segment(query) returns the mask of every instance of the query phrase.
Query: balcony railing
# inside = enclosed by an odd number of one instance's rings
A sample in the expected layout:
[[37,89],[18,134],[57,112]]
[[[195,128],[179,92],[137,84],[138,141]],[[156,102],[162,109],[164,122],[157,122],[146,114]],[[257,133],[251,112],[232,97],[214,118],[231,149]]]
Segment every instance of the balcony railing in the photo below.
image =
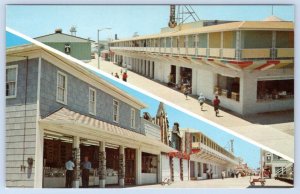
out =
[[[110,47],[110,49],[115,50],[121,50],[134,51],[147,52],[167,54],[180,55],[186,55],[204,57],[220,58],[233,59],[264,59],[287,58],[294,58],[294,48],[278,48],[274,49],[268,48],[264,48],[242,49],[238,50],[234,48],[196,48],[174,47],[166,47],[168,48],[162,47]],[[271,52],[274,50],[276,52]]]

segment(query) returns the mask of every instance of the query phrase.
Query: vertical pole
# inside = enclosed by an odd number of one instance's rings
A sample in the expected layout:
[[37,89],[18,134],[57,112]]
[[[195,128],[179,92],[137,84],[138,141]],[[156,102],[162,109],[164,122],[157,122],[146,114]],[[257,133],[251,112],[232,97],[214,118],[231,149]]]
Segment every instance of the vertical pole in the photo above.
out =
[[97,30],[97,34],[98,48],[98,69],[100,69],[100,49],[99,36],[99,29]]
[[264,151],[262,148],[260,151],[260,156],[261,154],[260,159],[261,157],[260,171],[260,175],[262,180],[264,180]]
[[105,188],[106,172],[106,157],[105,146],[105,142],[99,142],[99,187],[101,188]]
[[79,188],[80,176],[80,140],[79,136],[75,136],[73,139],[73,157],[75,165],[74,173],[73,188]]
[[119,186],[124,187],[125,185],[125,157],[124,146],[120,146],[119,149]]
[[137,148],[136,151],[136,185],[141,185],[141,179],[142,165],[141,156],[141,152],[140,148]]

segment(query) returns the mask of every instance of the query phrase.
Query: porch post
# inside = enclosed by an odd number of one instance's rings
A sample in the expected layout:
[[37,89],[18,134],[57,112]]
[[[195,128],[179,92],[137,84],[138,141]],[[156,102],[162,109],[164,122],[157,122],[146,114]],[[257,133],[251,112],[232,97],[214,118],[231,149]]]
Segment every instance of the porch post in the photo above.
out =
[[75,165],[74,173],[73,188],[79,188],[80,180],[80,140],[79,136],[75,136],[73,139],[73,158]]
[[141,185],[141,176],[142,168],[141,170],[142,166],[141,156],[141,152],[140,148],[137,148],[136,151],[136,185]]
[[99,187],[101,188],[105,188],[106,172],[106,157],[105,146],[105,142],[99,142]]
[[124,146],[120,146],[119,149],[119,186],[124,187],[125,185],[125,157]]

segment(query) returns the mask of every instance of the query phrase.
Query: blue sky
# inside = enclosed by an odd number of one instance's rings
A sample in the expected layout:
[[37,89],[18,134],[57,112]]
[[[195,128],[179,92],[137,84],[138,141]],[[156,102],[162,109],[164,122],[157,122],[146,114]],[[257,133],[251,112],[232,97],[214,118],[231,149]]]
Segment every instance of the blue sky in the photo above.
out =
[[[64,33],[69,33],[69,30],[72,25],[77,25],[77,35],[85,38],[89,37],[96,41],[97,38],[97,29],[109,27],[113,29],[100,32],[100,39],[114,38],[114,34],[118,34],[119,38],[131,37],[136,31],[140,35],[158,33],[162,27],[166,27],[169,19],[169,5],[8,5],[6,12],[6,25],[31,37],[35,37],[47,34],[53,33],[56,28],[62,28]],[[272,14],[272,5],[192,5],[200,19],[215,20],[262,20]],[[273,7],[273,14],[285,20],[294,21],[294,6],[290,5],[277,5]]]

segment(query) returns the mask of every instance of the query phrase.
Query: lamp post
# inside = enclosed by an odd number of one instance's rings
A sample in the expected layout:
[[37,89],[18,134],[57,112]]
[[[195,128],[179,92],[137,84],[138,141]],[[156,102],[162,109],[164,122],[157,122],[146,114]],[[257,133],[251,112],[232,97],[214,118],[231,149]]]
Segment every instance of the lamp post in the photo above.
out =
[[101,28],[103,29],[98,29],[97,32],[98,48],[98,69],[100,69],[100,49],[99,36],[99,32],[105,30],[111,30],[111,28]]

